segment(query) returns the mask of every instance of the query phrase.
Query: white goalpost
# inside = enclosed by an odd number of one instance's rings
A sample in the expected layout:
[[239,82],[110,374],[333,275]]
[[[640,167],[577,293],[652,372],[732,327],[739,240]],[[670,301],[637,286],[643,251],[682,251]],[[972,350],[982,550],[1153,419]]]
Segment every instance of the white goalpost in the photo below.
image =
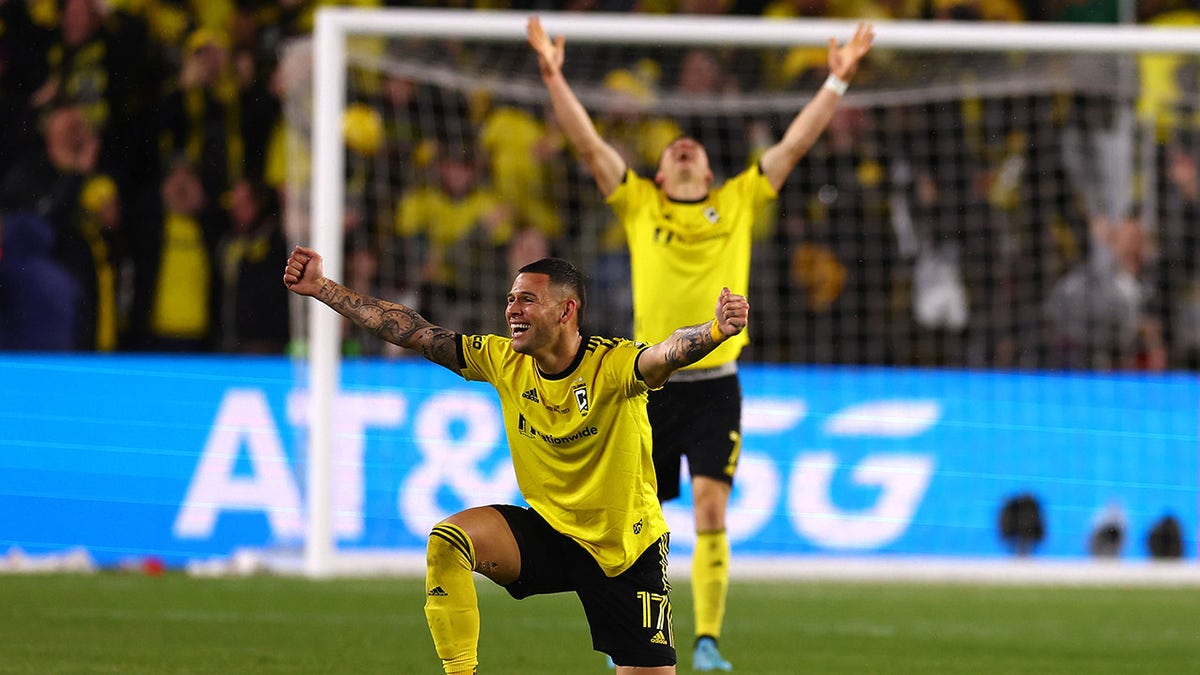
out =
[[[347,152],[343,123],[349,101],[351,61],[348,44],[356,38],[482,40],[519,47],[524,44],[528,13],[507,11],[367,9],[325,7],[318,10],[312,46],[311,167],[305,193],[291,199],[310,199],[310,206],[288,215],[293,237],[306,237],[323,256],[326,276],[341,281],[347,273],[344,259]],[[1013,24],[875,21],[877,39],[873,56],[921,51],[954,60],[962,55],[1055,54],[1116,57],[1155,54],[1200,55],[1200,29],[1120,25]],[[857,22],[846,20],[774,20],[745,17],[626,15],[538,12],[548,33],[567,37],[568,63],[574,47],[584,45],[623,45],[644,51],[693,45],[746,49],[824,48],[831,36],[842,40],[852,34]],[[342,376],[342,326],[337,313],[324,309],[307,309],[309,424],[305,465],[307,534],[304,545],[304,572],[312,577],[325,577],[357,569],[337,547],[334,524],[334,462],[336,400]],[[913,95],[881,86],[873,89],[851,88],[850,97],[883,108]],[[816,87],[799,86],[791,92],[774,93],[796,111]],[[1131,158],[1125,175],[1149,181],[1151,161],[1140,155]],[[542,94],[535,81],[531,87],[513,82],[513,96],[536,104]],[[1129,63],[1105,71],[1117,77],[1137,77]],[[778,360],[789,361],[787,347],[763,347],[762,354],[779,354]],[[397,557],[403,570],[417,564],[411,552]],[[1005,83],[980,80],[974,84],[979,92]],[[756,106],[761,101],[749,92],[741,105]],[[1099,201],[1106,199],[1102,186],[1091,197]],[[1086,58],[1063,68],[1088,67]],[[1135,132],[1115,123],[1112,133]],[[688,101],[679,98],[676,108],[685,109]],[[581,97],[600,96],[583,88]],[[872,340],[888,342],[887,335]]]

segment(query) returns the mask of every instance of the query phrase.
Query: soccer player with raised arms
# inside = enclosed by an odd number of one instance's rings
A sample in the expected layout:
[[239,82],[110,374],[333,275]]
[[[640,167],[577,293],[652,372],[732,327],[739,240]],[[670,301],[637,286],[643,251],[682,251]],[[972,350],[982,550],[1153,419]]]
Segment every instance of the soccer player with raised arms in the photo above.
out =
[[[870,51],[875,34],[870,26],[862,23],[843,46],[831,38],[828,51],[829,77],[808,104],[793,119],[778,142],[764,150],[758,162],[716,188],[706,149],[692,137],[677,138],[664,149],[653,181],[636,174],[613,146],[604,140],[563,75],[564,38],[550,39],[536,16],[528,21],[528,41],[537,54],[556,120],[588,168],[602,194],[624,226],[631,259],[635,339],[653,343],[669,335],[674,326],[694,324],[708,313],[708,300],[723,283],[743,294],[749,285],[752,224],[762,209],[776,198],[787,177],[829,123],[862,58]],[[748,338],[741,333],[672,378],[672,383],[650,395],[649,407],[660,500],[678,498],[681,456],[688,456],[697,537],[692,569],[696,640],[693,655],[694,671],[732,670],[716,646],[723,626],[729,578],[730,547],[726,533],[726,514],[740,448],[741,391],[736,361]]]
[[621,675],[676,673],[676,661],[667,575],[668,529],[657,497],[646,392],[662,387],[674,372],[701,359],[745,328],[750,307],[747,299],[724,288],[717,294],[714,317],[676,330],[662,341],[649,345],[624,339],[587,336],[579,327],[587,296],[581,273],[568,262],[548,257],[521,267],[508,294],[505,315],[510,335],[462,335],[428,322],[411,308],[358,293],[324,276],[321,257],[312,249],[296,246],[286,263],[283,282],[293,293],[313,297],[386,341],[410,349],[469,380],[487,381],[497,390],[518,485],[530,508],[502,505],[468,508],[433,526],[428,542],[425,612],[435,647],[447,674],[477,672],[480,616],[472,572],[483,574],[518,599],[543,593],[574,592],[581,599],[596,650],[610,655]]

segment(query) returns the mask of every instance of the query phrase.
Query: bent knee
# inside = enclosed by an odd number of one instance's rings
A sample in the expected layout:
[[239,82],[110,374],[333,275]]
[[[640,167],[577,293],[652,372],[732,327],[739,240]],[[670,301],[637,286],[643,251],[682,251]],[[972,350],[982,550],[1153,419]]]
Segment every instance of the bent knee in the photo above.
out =
[[450,566],[463,567],[469,571],[475,569],[475,551],[473,543],[467,532],[460,527],[447,521],[443,521],[432,528],[428,538],[427,547],[427,568]]

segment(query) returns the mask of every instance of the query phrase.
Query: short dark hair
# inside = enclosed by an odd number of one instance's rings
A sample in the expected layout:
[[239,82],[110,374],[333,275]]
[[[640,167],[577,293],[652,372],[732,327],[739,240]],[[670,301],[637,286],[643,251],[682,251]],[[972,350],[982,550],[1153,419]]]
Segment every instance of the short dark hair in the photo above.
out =
[[517,272],[522,273],[547,274],[551,284],[565,288],[577,296],[579,303],[577,315],[582,326],[583,311],[586,305],[586,284],[583,274],[569,261],[555,257],[546,257],[522,266]]

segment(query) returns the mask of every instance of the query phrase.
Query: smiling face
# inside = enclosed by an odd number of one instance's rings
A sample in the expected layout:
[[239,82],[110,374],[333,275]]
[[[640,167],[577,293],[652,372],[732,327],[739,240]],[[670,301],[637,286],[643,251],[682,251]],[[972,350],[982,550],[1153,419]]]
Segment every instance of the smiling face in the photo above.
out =
[[561,286],[551,284],[549,275],[538,273],[519,273],[507,297],[506,317],[512,339],[512,349],[518,353],[536,356],[542,352],[553,349],[568,331],[576,330],[572,320],[578,302]]

